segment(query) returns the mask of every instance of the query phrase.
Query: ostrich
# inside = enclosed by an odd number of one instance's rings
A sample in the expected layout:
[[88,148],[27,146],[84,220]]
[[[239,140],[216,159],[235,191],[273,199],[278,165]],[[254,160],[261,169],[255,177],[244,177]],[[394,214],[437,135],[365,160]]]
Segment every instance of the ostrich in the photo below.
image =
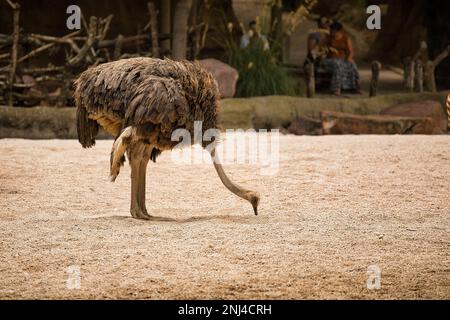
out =
[[[205,70],[197,63],[186,61],[163,60],[150,58],[130,58],[104,64],[85,70],[75,82],[74,96],[77,109],[77,130],[79,142],[85,149],[93,146],[100,126],[115,138],[110,155],[110,179],[114,182],[124,162],[126,153],[131,169],[131,203],[130,210],[132,217],[140,219],[151,219],[145,204],[145,192],[146,170],[149,160],[155,161],[162,151],[171,150],[179,143],[171,139],[173,131],[180,128],[188,130],[193,138],[194,121],[202,121],[202,133],[209,129],[220,129],[219,108],[219,94],[217,85],[211,74]],[[201,146],[209,151],[216,171],[225,187],[238,196],[250,202],[256,215],[260,197],[258,192],[248,190],[232,182],[225,173],[215,152],[215,147],[208,149],[203,141]]]

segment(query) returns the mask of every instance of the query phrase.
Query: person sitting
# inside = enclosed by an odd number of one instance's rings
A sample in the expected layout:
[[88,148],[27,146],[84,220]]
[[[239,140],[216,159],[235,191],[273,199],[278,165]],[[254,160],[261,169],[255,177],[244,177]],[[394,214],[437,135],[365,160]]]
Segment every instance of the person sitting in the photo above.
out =
[[339,96],[341,94],[341,90],[348,90],[356,93],[360,93],[359,75],[358,70],[353,58],[354,51],[353,50],[352,40],[343,29],[342,23],[334,22],[330,26],[330,34],[327,39],[328,52],[327,57],[322,63],[323,67],[332,73],[331,82],[331,92],[335,95]]
[[241,37],[240,48],[243,49],[247,48],[250,45],[251,41],[258,40],[262,41],[263,46],[263,50],[269,50],[269,43],[266,37],[260,32],[260,28],[257,22],[253,20],[249,24],[249,29],[247,33],[246,33]]
[[318,25],[317,29],[310,30],[308,37],[307,48],[308,53],[306,59],[305,64],[310,63],[314,63],[317,67],[321,58],[325,58],[327,53],[327,48],[326,44],[330,32],[329,29],[330,22],[328,18],[322,15],[317,21]]

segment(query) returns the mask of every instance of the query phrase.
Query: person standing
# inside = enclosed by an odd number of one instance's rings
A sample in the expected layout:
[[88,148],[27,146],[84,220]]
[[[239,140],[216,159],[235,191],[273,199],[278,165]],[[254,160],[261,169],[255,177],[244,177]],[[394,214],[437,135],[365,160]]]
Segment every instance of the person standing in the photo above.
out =
[[260,28],[257,22],[253,20],[249,24],[249,28],[248,32],[244,34],[241,38],[240,47],[242,49],[244,49],[248,47],[252,41],[258,40],[262,41],[263,46],[263,50],[269,50],[269,43],[265,35],[261,34],[260,29]]

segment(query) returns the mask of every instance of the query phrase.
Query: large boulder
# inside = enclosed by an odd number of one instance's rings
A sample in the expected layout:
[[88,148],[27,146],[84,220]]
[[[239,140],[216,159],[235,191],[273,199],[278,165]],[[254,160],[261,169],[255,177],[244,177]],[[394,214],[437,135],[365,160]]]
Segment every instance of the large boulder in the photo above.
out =
[[434,134],[434,127],[432,118],[428,117],[409,117],[386,115],[358,115],[346,113],[330,111],[321,111],[322,128],[324,134]]
[[426,100],[424,101],[419,101],[400,104],[395,105],[384,109],[379,113],[382,115],[387,115],[409,117],[427,117],[432,118],[433,126],[432,133],[435,134],[447,133],[447,116],[442,106],[439,102],[431,100]]
[[200,64],[211,73],[216,80],[218,84],[221,98],[230,98],[234,97],[236,90],[236,85],[239,75],[237,70],[227,64],[215,59],[204,59],[199,61]]

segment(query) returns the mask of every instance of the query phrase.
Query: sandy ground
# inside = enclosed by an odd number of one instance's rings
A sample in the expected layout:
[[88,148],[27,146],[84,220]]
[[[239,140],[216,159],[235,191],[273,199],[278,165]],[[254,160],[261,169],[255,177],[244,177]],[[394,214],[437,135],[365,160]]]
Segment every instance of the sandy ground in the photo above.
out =
[[[282,136],[280,142],[280,166],[277,175],[261,176],[259,169],[249,165],[228,165],[225,170],[240,184],[254,187],[262,193],[260,216],[254,216],[250,205],[224,188],[211,165],[201,164],[184,166],[172,164],[170,153],[163,154],[156,164],[150,163],[148,171],[147,206],[152,215],[169,218],[165,221],[144,221],[132,219],[129,213],[129,166],[124,167],[115,184],[107,181],[111,141],[99,141],[95,149],[83,150],[75,140],[38,140],[0,139],[0,298],[176,298],[349,298],[353,299],[420,298],[450,298],[450,136],[336,136],[310,137]],[[367,289],[369,265],[381,270],[381,289]]]

